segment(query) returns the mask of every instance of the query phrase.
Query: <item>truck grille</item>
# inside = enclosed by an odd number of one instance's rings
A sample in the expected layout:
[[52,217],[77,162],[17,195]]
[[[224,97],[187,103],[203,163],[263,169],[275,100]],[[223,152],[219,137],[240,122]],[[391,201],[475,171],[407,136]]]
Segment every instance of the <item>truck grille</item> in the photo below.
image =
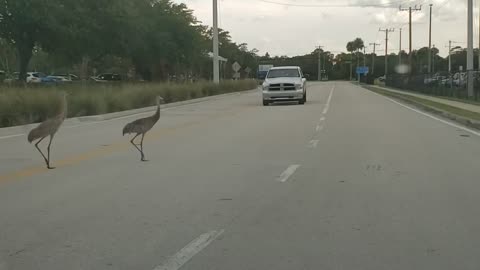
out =
[[295,87],[295,85],[290,83],[286,83],[284,84],[271,84],[269,87],[269,91],[291,91],[296,90]]

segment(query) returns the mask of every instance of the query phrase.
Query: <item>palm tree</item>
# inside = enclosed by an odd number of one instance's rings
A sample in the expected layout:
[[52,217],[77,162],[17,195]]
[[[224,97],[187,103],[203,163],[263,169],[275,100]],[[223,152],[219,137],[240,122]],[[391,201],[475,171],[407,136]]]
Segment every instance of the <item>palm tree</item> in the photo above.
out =
[[359,51],[365,47],[364,45],[364,41],[360,38],[356,38],[355,40],[348,42],[346,47],[349,52],[351,53],[351,59],[353,64],[353,52],[356,51],[357,57],[357,68],[359,65],[359,59],[358,55]]

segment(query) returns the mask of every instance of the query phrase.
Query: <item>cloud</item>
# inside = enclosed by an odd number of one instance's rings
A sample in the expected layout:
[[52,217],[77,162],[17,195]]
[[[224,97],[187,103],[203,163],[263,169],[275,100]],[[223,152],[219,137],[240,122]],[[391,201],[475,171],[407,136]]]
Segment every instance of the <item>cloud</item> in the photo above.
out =
[[[249,44],[249,48],[258,48],[261,54],[268,52],[272,55],[296,55],[310,53],[319,45],[323,45],[329,51],[345,51],[345,44],[356,37],[362,37],[366,43],[375,42],[384,44],[384,34],[378,32],[378,28],[396,28],[395,32],[391,34],[390,49],[395,52],[399,47],[399,28],[403,27],[404,36],[402,48],[407,50],[408,36],[407,30],[408,12],[399,11],[397,3],[402,2],[404,7],[419,5],[423,0],[408,1],[387,0],[270,0],[276,2],[309,5],[331,5],[335,6],[349,4],[357,7],[346,8],[332,7],[307,7],[285,6],[266,3],[258,0],[219,0],[220,22],[221,27],[229,31],[236,42],[240,43],[245,42]],[[433,42],[441,50],[441,54],[447,54],[444,46],[450,39],[462,42],[466,40],[466,9],[465,0],[428,0],[421,10],[413,13],[413,45],[415,49],[428,45],[428,3],[433,2]],[[184,2],[193,10],[195,15],[205,24],[212,25],[212,13],[211,0],[173,0],[179,2]],[[389,8],[377,7],[381,5]]]

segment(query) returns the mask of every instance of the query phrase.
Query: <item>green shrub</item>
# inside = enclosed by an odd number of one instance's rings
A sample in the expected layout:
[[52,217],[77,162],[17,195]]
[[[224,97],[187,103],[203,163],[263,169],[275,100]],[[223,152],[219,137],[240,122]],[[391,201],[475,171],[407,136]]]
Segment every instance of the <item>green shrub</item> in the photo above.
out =
[[225,81],[218,85],[203,81],[195,83],[178,84],[160,83],[135,83],[113,84],[81,84],[52,86],[46,87],[38,86],[32,87],[0,85],[0,127],[5,127],[33,123],[42,121],[57,114],[61,103],[61,96],[60,92],[65,91],[69,93],[68,102],[68,117],[75,117],[95,115],[151,106],[155,105],[156,96],[162,96],[167,103],[220,94],[253,89],[257,87],[256,81],[251,80]]

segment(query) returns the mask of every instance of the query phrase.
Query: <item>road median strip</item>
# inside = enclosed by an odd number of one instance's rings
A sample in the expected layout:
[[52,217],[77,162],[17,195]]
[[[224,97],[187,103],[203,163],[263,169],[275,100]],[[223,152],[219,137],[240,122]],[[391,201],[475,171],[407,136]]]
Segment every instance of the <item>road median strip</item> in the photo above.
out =
[[416,106],[426,111],[434,113],[442,116],[449,119],[456,121],[473,128],[480,129],[480,113],[472,111],[435,101],[429,99],[411,95],[407,94],[403,94],[396,92],[390,91],[386,89],[374,86],[367,86],[363,85],[364,88],[373,92],[386,96],[391,97]]

